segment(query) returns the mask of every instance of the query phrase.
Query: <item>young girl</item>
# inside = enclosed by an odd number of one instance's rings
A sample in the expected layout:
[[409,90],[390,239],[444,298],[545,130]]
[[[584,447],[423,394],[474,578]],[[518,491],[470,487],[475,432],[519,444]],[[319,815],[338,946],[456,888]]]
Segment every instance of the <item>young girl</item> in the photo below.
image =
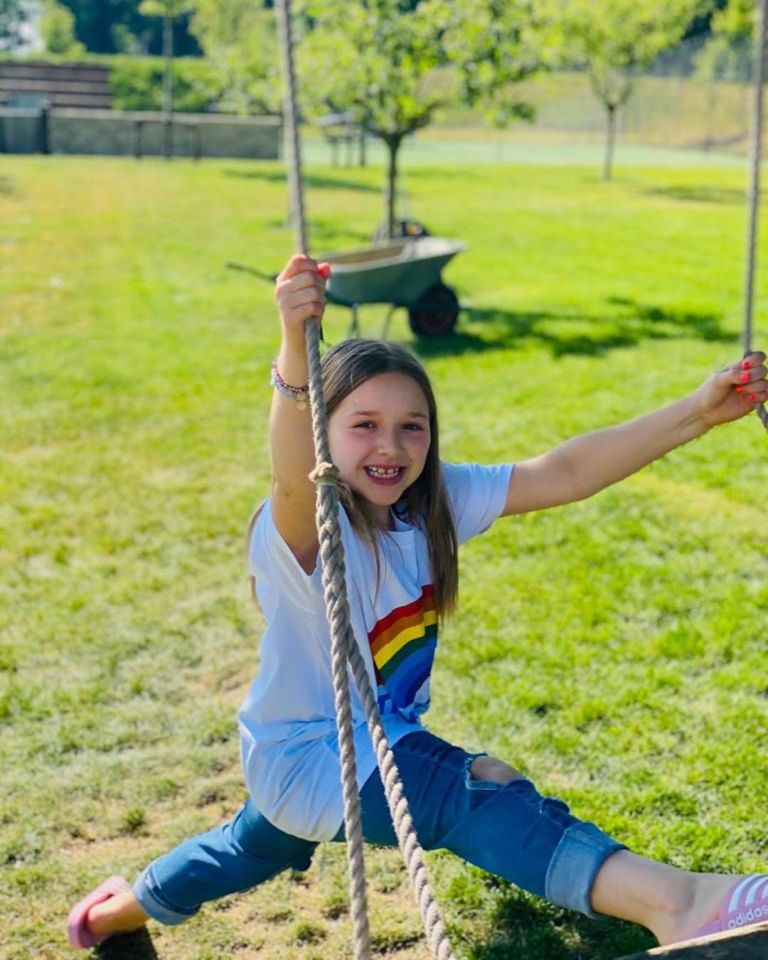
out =
[[[368,666],[421,843],[427,849],[443,848],[559,905],[593,916],[608,915],[644,924],[663,944],[768,918],[768,874],[737,878],[686,872],[636,855],[592,824],[577,819],[562,802],[541,796],[527,778],[500,759],[469,753],[434,736],[423,727],[439,620],[452,610],[458,590],[457,545],[486,530],[497,518],[546,508],[586,498],[718,424],[740,418],[768,396],[764,353],[754,353],[716,373],[691,395],[649,415],[566,442],[550,452],[512,466],[454,465],[440,462],[435,399],[424,369],[407,351],[387,342],[350,340],[326,352],[322,364],[331,453],[343,484],[341,521],[352,626]],[[289,867],[306,870],[318,841],[343,839],[343,814],[328,628],[325,615],[315,527],[315,488],[308,478],[314,459],[306,383],[305,321],[324,312],[324,270],[308,257],[294,256],[278,278],[276,292],[283,338],[274,369],[270,437],[273,476],[272,493],[251,524],[249,568],[267,624],[261,647],[260,671],[240,710],[243,763],[250,797],[231,822],[185,842],[147,867],[131,888],[121,877],[112,877],[73,907],[67,924],[70,945],[87,948],[116,933],[134,930],[152,918],[167,925],[184,922],[208,901],[253,887]],[[352,694],[364,835],[373,843],[396,843],[360,703]]]

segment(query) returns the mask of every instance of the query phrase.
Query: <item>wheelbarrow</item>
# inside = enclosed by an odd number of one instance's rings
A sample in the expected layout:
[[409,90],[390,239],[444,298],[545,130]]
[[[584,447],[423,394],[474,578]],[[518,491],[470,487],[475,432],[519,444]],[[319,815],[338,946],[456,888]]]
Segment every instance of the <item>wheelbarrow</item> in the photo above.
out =
[[318,255],[316,259],[330,262],[332,269],[326,288],[326,296],[330,302],[351,308],[352,317],[348,335],[360,335],[359,311],[360,305],[381,303],[391,305],[380,334],[385,338],[394,311],[399,307],[407,308],[410,328],[417,336],[436,336],[452,332],[456,325],[460,307],[455,291],[441,280],[441,270],[456,254],[465,249],[467,245],[445,239],[429,236],[407,239],[355,249],[347,252]]

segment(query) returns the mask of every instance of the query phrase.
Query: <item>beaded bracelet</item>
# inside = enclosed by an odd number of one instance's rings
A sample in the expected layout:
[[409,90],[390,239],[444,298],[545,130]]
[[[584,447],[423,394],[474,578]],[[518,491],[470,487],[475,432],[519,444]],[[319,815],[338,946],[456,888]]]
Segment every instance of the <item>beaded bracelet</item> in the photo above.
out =
[[277,364],[277,358],[272,362],[270,383],[279,393],[295,401],[299,410],[306,410],[309,394],[309,385],[299,386],[293,386],[284,381],[279,372]]

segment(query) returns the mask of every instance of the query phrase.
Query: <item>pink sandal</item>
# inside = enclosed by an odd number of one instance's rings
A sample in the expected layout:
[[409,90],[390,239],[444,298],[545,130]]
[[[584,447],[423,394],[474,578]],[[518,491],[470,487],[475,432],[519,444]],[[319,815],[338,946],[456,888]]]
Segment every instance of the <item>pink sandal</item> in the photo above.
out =
[[110,934],[99,936],[92,933],[88,927],[88,915],[91,908],[97,904],[103,902],[120,893],[130,892],[131,888],[126,880],[120,876],[112,876],[96,888],[88,895],[77,903],[69,913],[67,921],[67,931],[69,946],[77,948],[90,948],[104,941]]
[[699,930],[694,937],[701,937],[711,934],[732,931],[757,923],[768,921],[768,874],[752,874],[738,880],[727,894],[717,919]]

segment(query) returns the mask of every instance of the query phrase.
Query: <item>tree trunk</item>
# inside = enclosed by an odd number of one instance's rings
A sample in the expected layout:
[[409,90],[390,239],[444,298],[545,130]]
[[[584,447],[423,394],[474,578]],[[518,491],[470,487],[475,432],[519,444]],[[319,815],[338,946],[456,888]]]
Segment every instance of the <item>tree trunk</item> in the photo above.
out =
[[614,146],[615,144],[615,130],[617,106],[612,103],[606,103],[606,145],[602,180],[607,182],[611,180],[612,174]]
[[163,98],[163,111],[166,115],[166,118],[169,118],[173,108],[173,75],[172,71],[173,51],[173,19],[169,16],[165,16],[163,27],[163,45],[164,67]]
[[165,159],[170,159],[172,152],[172,147],[173,75],[172,69],[173,59],[173,18],[165,15],[163,27],[163,45],[164,67],[163,94],[164,131],[163,144]]
[[398,173],[397,164],[398,154],[402,141],[402,135],[395,134],[384,137],[389,153],[388,164],[386,200],[386,213],[387,235],[391,240],[394,236],[394,228],[396,216],[397,179]]
[[358,143],[358,167],[365,167],[367,162],[366,155],[366,133],[365,128],[361,126],[360,129]]

